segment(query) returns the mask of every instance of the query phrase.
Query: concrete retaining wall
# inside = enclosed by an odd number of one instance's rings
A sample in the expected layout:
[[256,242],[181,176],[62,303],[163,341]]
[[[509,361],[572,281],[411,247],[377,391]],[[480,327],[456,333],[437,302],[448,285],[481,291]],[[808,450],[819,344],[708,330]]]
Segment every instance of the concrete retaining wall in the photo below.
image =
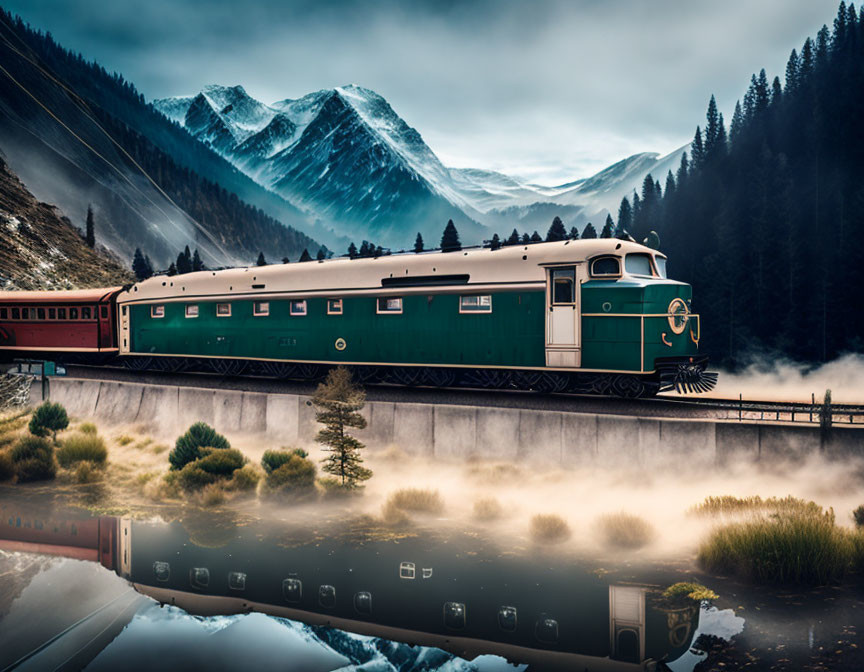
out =
[[[488,458],[566,466],[596,465],[607,467],[635,466],[701,468],[738,461],[801,459],[819,451],[831,457],[864,456],[864,427],[834,427],[824,442],[817,427],[807,425],[738,423],[734,421],[667,419],[459,405],[379,402],[372,401],[363,409],[369,426],[356,434],[370,447],[396,445],[408,453],[451,459]],[[318,429],[308,396],[276,394],[61,378],[53,378],[50,389],[51,399],[63,404],[71,415],[113,424],[144,425],[148,433],[173,439],[194,421],[205,421],[224,434],[260,434],[282,445],[311,444]]]

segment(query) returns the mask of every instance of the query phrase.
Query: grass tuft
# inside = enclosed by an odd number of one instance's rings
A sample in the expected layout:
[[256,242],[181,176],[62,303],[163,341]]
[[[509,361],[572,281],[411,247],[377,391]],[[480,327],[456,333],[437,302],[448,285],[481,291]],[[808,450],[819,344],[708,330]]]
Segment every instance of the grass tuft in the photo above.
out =
[[223,504],[226,500],[226,493],[220,484],[212,483],[204,487],[200,495],[201,504],[208,507],[217,506]]
[[82,461],[77,463],[74,473],[75,482],[79,484],[87,484],[96,482],[102,480],[103,476],[103,472],[92,462],[88,461]]
[[564,541],[570,537],[571,533],[570,527],[562,517],[556,514],[538,514],[532,517],[530,524],[530,533],[531,537],[535,542],[542,543],[559,543]]
[[98,432],[96,425],[90,422],[84,422],[79,425],[77,429],[80,433],[91,435],[97,434]]
[[654,528],[643,518],[624,512],[619,512],[602,515],[597,519],[597,526],[600,534],[606,546],[623,549],[638,549],[648,544],[655,536]]
[[394,527],[403,526],[407,524],[411,521],[410,517],[405,510],[401,509],[388,499],[382,507],[381,514],[381,518],[385,525]]
[[11,479],[15,474],[15,467],[10,450],[0,450],[0,481],[5,481]]
[[501,506],[497,499],[493,497],[489,497],[479,499],[474,502],[473,511],[474,518],[480,521],[491,521],[499,519],[502,515],[503,511]]
[[852,517],[855,524],[858,529],[864,527],[864,505],[859,505],[852,513]]
[[782,498],[771,497],[764,499],[759,496],[739,497],[726,495],[707,497],[703,502],[691,508],[690,513],[695,515],[716,517],[723,516],[732,516],[745,514],[766,512],[771,513],[788,513],[801,512],[805,514],[819,514],[823,512],[822,507],[814,502],[790,496]]
[[134,437],[124,434],[122,434],[116,437],[115,436],[115,441],[118,445],[123,446],[129,445],[135,441]]
[[85,461],[101,466],[107,462],[107,450],[103,439],[96,434],[78,433],[65,438],[56,452],[58,461],[63,468],[69,468],[78,463]]
[[444,508],[444,503],[438,491],[434,490],[414,488],[407,488],[392,492],[388,499],[388,503],[392,503],[393,506],[404,511],[409,511],[436,514],[443,512]]

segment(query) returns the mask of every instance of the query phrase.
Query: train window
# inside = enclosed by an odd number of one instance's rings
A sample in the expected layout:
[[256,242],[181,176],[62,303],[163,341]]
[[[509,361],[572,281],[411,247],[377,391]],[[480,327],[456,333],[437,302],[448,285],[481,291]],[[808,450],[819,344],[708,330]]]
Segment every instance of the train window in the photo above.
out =
[[286,601],[292,603],[300,603],[302,596],[302,582],[296,578],[289,578],[283,580],[282,586],[283,596]]
[[228,576],[228,585],[230,590],[239,591],[245,590],[246,584],[246,574],[241,572],[230,572]]
[[192,587],[201,589],[202,588],[206,588],[209,584],[210,575],[208,568],[194,568],[190,570],[190,583]]
[[610,276],[619,276],[621,272],[620,267],[620,259],[617,257],[607,256],[594,259],[591,264],[591,275],[595,277]]
[[499,628],[504,631],[509,632],[513,632],[516,630],[517,622],[517,608],[510,606],[503,606],[499,608],[497,617]]
[[466,622],[466,608],[464,603],[450,602],[446,602],[443,609],[444,615],[444,626],[451,629],[464,629]]
[[165,305],[151,305],[151,318],[163,318],[165,315]]
[[44,308],[38,308],[37,311],[37,315],[39,320],[45,320],[46,318],[46,309]]
[[153,565],[154,577],[161,582],[167,582],[170,578],[170,565],[168,562],[160,561],[156,561]]
[[100,315],[102,319],[107,319],[108,317],[108,307],[106,306],[100,306]]
[[269,302],[253,302],[253,316],[265,316],[269,315]]
[[58,308],[58,319],[61,320],[65,320],[66,318],[66,309],[64,308]]
[[336,591],[334,586],[330,585],[319,585],[318,597],[319,603],[322,607],[329,608],[334,608],[336,605]]
[[24,320],[28,320],[29,318],[30,309],[26,308],[22,308],[21,311],[21,319]]
[[85,320],[89,320],[93,317],[92,316],[91,308],[87,306],[81,308],[81,318]]
[[291,300],[289,310],[291,315],[298,316],[303,316],[307,314],[307,304],[306,300]]
[[536,638],[540,641],[546,643],[557,643],[559,636],[559,627],[558,622],[554,619],[542,617],[536,622],[535,632]]
[[5,308],[0,308],[0,319],[4,320],[8,319],[8,310]]
[[48,319],[53,320],[57,319],[56,318],[56,312],[57,312],[55,308],[49,308],[48,311]]
[[379,297],[377,300],[377,314],[401,314],[403,311],[403,301],[401,297]]
[[11,311],[11,319],[16,320],[20,319],[21,316],[19,308],[12,308]]
[[230,317],[232,313],[231,303],[218,303],[216,306],[216,315],[219,317]]
[[343,312],[343,299],[327,299],[327,315],[341,315]]
[[572,269],[556,269],[552,271],[552,301],[553,305],[568,304],[573,304],[575,297],[575,271]]
[[199,308],[198,304],[186,304],[185,309],[185,316],[188,318],[197,318],[199,314]]
[[626,272],[632,275],[639,276],[652,277],[653,275],[650,254],[638,253],[636,254],[627,254],[625,258],[625,268]]
[[492,299],[491,295],[471,295],[469,296],[460,296],[459,313],[492,313]]
[[360,614],[372,614],[372,596],[370,592],[362,591],[356,593],[354,597],[354,607],[356,612]]
[[79,312],[78,308],[72,307],[69,310],[69,319],[72,320],[77,320],[79,316]]
[[659,277],[665,279],[667,278],[667,271],[666,266],[667,262],[667,258],[656,254],[655,258],[655,266],[657,270]]
[[416,568],[415,563],[411,562],[401,562],[399,570],[399,577],[402,579],[415,579],[416,573]]

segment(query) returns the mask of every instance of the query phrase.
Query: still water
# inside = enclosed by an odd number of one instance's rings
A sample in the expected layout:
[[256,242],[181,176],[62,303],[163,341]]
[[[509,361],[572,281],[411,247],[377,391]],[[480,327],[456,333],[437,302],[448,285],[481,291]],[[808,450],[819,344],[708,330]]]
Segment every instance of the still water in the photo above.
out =
[[745,622],[731,610],[695,604],[670,606],[658,598],[666,579],[655,572],[611,571],[581,560],[538,551],[517,553],[469,535],[420,535],[401,537],[296,535],[286,532],[284,525],[259,521],[237,524],[199,513],[168,522],[93,515],[81,510],[31,501],[0,500],[0,669],[205,669],[415,671],[589,670],[670,670],[689,672],[705,657],[699,642],[735,637]]

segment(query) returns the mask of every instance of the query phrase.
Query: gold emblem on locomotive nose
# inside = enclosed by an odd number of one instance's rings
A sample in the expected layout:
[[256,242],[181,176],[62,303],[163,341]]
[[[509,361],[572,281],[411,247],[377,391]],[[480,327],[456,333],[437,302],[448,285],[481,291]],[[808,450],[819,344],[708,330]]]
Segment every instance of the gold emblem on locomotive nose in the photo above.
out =
[[344,351],[347,347],[347,343],[344,338],[339,337],[335,342],[335,348],[339,351]]

